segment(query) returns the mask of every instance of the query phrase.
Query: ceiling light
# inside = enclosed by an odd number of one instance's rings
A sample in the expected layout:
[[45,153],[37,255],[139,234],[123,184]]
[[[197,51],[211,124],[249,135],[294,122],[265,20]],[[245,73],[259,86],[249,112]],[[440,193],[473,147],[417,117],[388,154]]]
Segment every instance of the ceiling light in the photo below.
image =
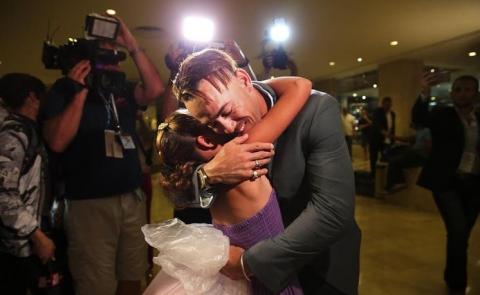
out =
[[109,16],[113,16],[116,15],[116,11],[113,9],[107,9],[106,12],[106,14],[111,15]]
[[396,46],[400,43],[397,41],[391,41],[390,44],[392,46]]
[[334,66],[335,64],[335,62],[331,61],[330,63],[329,61],[329,66]]
[[353,93],[353,97],[357,97],[357,93]]
[[207,18],[201,17],[186,17],[183,21],[183,33],[185,38],[191,41],[202,42],[207,42],[213,39],[214,24],[213,21]]
[[365,100],[366,98],[365,94],[364,96],[363,94],[362,99]]
[[372,86],[373,88],[377,88],[378,86],[375,82]]
[[468,55],[469,57],[473,57],[477,55],[477,52],[473,51],[471,52],[469,52]]
[[363,60],[363,58],[362,57],[358,57],[357,60],[357,62],[362,62]]
[[433,95],[431,98],[432,101],[435,101],[436,99],[435,95],[434,97]]
[[435,71],[435,69],[433,68],[429,71],[432,73],[436,72]]

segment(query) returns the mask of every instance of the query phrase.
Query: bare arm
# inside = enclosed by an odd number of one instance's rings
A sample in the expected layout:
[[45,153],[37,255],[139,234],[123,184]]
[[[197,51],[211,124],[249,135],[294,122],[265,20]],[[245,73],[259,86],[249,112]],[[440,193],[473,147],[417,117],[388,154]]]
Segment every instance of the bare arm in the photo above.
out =
[[120,30],[116,42],[121,46],[127,49],[135,64],[139,73],[142,82],[136,86],[134,95],[137,104],[144,106],[153,103],[157,97],[158,97],[166,90],[161,80],[159,73],[144,51],[140,46],[123,21],[117,17],[120,24]]
[[[311,93],[311,82],[306,79],[298,77],[287,77],[272,79],[267,82],[275,91],[279,96],[278,102],[275,105],[248,133],[248,140],[245,136],[239,137],[224,145],[216,157],[204,166],[204,170],[209,177],[209,184],[221,183],[228,184],[235,184],[250,178],[252,169],[254,168],[255,160],[262,166],[266,165],[270,161],[273,154],[273,146],[271,143],[275,141],[291,122],[306,102]],[[268,170],[266,168],[256,169],[259,176],[267,174]],[[228,158],[235,154],[235,162]],[[237,166],[231,164],[236,162]]]
[[248,132],[249,136],[247,142],[274,142],[288,126],[296,116],[306,102],[310,95],[312,87],[311,81],[300,77],[282,77],[265,81],[275,92],[279,97],[277,102],[267,114]]
[[[43,137],[52,150],[59,153],[65,150],[76,135],[79,127],[86,98],[89,90],[85,88],[74,95],[73,99],[61,113],[45,122],[43,126]],[[71,79],[84,86],[84,80],[90,71],[90,66],[89,61],[83,60],[73,67],[67,76]]]

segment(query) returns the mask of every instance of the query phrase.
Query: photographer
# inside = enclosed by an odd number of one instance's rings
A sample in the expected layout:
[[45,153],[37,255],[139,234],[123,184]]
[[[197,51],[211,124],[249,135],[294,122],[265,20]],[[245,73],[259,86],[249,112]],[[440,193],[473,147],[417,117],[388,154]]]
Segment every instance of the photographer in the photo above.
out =
[[45,109],[43,130],[45,139],[49,146],[54,152],[61,153],[61,164],[64,172],[66,193],[65,228],[68,240],[69,263],[77,295],[140,294],[141,290],[140,281],[144,276],[147,268],[147,249],[140,227],[147,222],[145,198],[139,188],[142,182],[142,177],[138,154],[138,141],[135,131],[136,110],[153,102],[165,90],[156,69],[122,20],[117,19],[119,27],[115,41],[100,40],[101,49],[114,50],[118,44],[128,51],[138,70],[142,81],[136,85],[124,84],[116,85],[112,91],[101,89],[91,84],[89,74],[94,75],[101,71],[107,73],[107,77],[123,74],[117,64],[104,64],[90,60],[81,60],[68,72],[67,76],[57,81],[49,92]]
[[3,294],[25,294],[28,288],[32,294],[44,294],[38,289],[47,286],[40,286],[38,279],[48,262],[54,258],[55,250],[54,242],[44,233],[44,220],[50,204],[46,188],[47,162],[46,152],[38,132],[37,117],[41,98],[45,93],[45,86],[39,79],[27,74],[11,73],[3,76],[0,80],[0,95],[10,113],[0,127],[0,176],[0,288]]

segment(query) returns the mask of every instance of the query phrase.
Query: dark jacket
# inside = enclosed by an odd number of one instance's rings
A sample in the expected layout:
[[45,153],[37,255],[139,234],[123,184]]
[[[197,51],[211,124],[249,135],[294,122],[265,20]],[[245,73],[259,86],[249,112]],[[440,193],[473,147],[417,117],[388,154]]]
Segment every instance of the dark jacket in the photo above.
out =
[[[283,233],[272,239],[261,241],[246,251],[244,257],[255,276],[270,289],[277,292],[286,286],[291,278],[306,265],[314,265],[316,278],[314,294],[319,294],[323,281],[346,294],[357,294],[359,268],[360,231],[354,218],[355,189],[352,166],[344,138],[340,117],[338,102],[328,94],[313,90],[309,100],[287,129],[278,140],[272,169],[272,182],[279,199],[286,228]],[[264,95],[274,100],[277,98],[270,87],[257,82],[256,87]]]
[[[431,129],[432,142],[432,146],[429,158],[419,177],[418,184],[434,192],[443,192],[453,188],[456,172],[458,167],[463,153],[465,141],[465,134],[463,124],[454,107],[446,107],[432,112],[430,119],[429,125]],[[476,112],[477,125],[480,126],[480,114]]]

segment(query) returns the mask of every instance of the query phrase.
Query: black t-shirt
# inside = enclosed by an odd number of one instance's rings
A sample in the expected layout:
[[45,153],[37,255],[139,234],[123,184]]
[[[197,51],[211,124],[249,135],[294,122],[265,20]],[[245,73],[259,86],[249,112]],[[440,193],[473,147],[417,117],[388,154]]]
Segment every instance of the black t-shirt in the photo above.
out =
[[[77,134],[67,148],[61,155],[60,161],[65,180],[66,197],[72,199],[83,199],[105,197],[134,191],[141,183],[141,170],[138,155],[138,141],[135,131],[136,112],[138,108],[133,95],[134,85],[127,84],[123,95],[118,95],[115,100],[122,132],[132,136],[136,149],[123,149],[123,158],[106,157],[105,138],[105,129],[113,129],[112,113],[101,96],[90,90],[83,110],[82,116]],[[50,90],[42,114],[42,120],[47,120],[61,113],[73,99],[75,92],[74,83],[65,77],[56,81]]]

